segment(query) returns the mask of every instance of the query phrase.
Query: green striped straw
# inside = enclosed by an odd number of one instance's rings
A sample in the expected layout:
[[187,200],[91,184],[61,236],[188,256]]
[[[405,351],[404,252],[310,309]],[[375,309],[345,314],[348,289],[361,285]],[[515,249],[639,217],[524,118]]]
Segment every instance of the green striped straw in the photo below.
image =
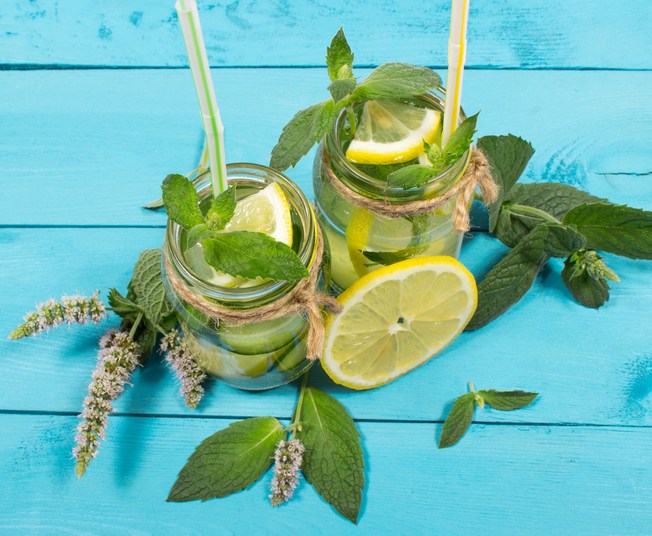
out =
[[196,0],[177,0],[175,6],[181,27],[200,107],[201,115],[206,137],[206,143],[208,150],[213,190],[215,196],[227,189],[227,181],[226,162],[224,146],[224,129],[217,104],[198,14]]

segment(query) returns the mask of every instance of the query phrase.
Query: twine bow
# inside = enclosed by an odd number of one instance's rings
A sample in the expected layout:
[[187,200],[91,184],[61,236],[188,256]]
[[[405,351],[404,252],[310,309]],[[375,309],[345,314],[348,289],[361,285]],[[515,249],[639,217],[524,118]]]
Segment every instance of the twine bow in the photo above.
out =
[[485,204],[490,204],[498,198],[499,188],[492,178],[487,158],[479,148],[473,148],[468,164],[461,178],[448,190],[443,194],[433,198],[411,201],[404,203],[391,203],[386,200],[379,201],[359,194],[346,186],[332,170],[329,157],[326,151],[322,150],[323,169],[334,187],[341,196],[356,205],[367,209],[376,214],[393,218],[408,217],[428,213],[445,206],[448,202],[457,197],[452,218],[455,230],[459,232],[467,232],[470,228],[470,220],[467,207],[473,197],[477,187],[480,187]]
[[317,290],[317,285],[320,268],[324,252],[324,241],[320,230],[318,233],[317,248],[314,259],[309,270],[309,276],[299,281],[291,291],[272,303],[260,307],[238,310],[227,308],[208,301],[196,295],[183,283],[175,273],[166,256],[165,267],[167,276],[173,288],[182,299],[196,309],[217,322],[223,322],[237,326],[252,322],[276,319],[305,311],[309,325],[307,341],[307,357],[311,360],[319,358],[322,354],[325,333],[321,307],[326,308],[335,313],[340,312],[340,306],[335,299]]

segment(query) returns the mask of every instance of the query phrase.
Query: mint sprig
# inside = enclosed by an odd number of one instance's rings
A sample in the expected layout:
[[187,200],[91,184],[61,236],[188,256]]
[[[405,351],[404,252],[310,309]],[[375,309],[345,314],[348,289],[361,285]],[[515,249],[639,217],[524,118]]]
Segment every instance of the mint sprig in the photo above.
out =
[[353,107],[368,100],[377,99],[391,99],[404,100],[420,95],[434,88],[442,82],[439,76],[428,68],[402,63],[387,63],[376,68],[369,76],[359,83],[354,76],[352,66],[354,56],[341,27],[327,49],[326,61],[330,82],[328,88],[331,98],[299,112],[284,127],[277,143],[271,152],[270,167],[283,171],[289,167],[294,166],[317,143],[332,129],[342,110],[347,109],[352,136],[355,132],[356,125]]
[[475,391],[473,383],[469,382],[470,392],[462,395],[456,399],[450,412],[444,423],[438,446],[440,449],[450,447],[458,443],[465,434],[472,423],[474,412],[476,405],[484,408],[485,404],[497,410],[508,411],[519,409],[530,405],[538,395],[537,393],[518,390],[500,391],[492,389]]
[[397,188],[408,189],[418,187],[456,163],[470,147],[476,128],[478,113],[464,120],[451,136],[445,145],[441,148],[437,143],[429,144],[424,142],[425,153],[431,166],[417,165],[406,166],[391,173],[387,178],[388,186]]
[[167,176],[162,185],[163,200],[168,217],[186,229],[187,233],[186,241],[188,247],[198,243],[202,244],[205,261],[216,270],[235,276],[240,276],[252,279],[259,278],[289,281],[296,281],[308,276],[308,271],[299,257],[290,247],[265,234],[242,231],[222,232],[233,216],[236,208],[236,187],[230,187],[213,199],[205,218],[199,207],[198,195],[191,181],[182,175],[175,174]]
[[512,250],[490,270],[478,287],[478,309],[466,329],[471,330],[479,328],[494,320],[522,298],[533,284],[540,270],[550,257],[566,258],[561,277],[575,299],[584,306],[599,309],[609,298],[609,282],[620,280],[605,264],[595,250],[600,250],[630,258],[652,260],[652,212],[621,205],[616,205],[570,186],[557,183],[516,184],[534,151],[529,143],[513,135],[483,137],[478,140],[478,146],[486,154],[494,179],[502,189],[498,200],[489,206],[489,230]]

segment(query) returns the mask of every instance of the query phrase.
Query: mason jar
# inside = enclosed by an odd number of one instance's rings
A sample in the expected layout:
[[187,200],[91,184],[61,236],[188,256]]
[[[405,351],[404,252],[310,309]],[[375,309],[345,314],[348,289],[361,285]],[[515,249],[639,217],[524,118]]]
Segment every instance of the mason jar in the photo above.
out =
[[[266,306],[280,300],[294,289],[298,282],[274,281],[256,281],[257,285],[229,287],[216,284],[215,271],[188,252],[192,250],[186,242],[187,231],[173,221],[168,220],[163,251],[163,278],[167,297],[174,306],[186,341],[198,364],[207,372],[234,387],[249,390],[269,389],[288,383],[303,374],[313,363],[306,358],[307,352],[306,343],[309,327],[306,313],[300,312],[269,320],[251,321],[241,325],[217,320],[199,310],[181,295],[188,293],[201,304],[214,305],[236,311]],[[273,182],[282,188],[290,207],[293,231],[293,248],[310,272],[318,256],[319,228],[313,209],[299,188],[283,174],[264,166],[246,163],[227,165],[228,184],[237,186],[236,193],[238,200],[254,194]],[[212,199],[212,189],[209,171],[195,180],[201,207],[205,212]],[[328,288],[330,271],[328,245],[322,242],[323,251],[316,289],[322,291]],[[175,285],[171,282],[166,270],[171,270],[175,278]],[[182,293],[175,286],[181,285]]]
[[[345,154],[348,142],[343,135],[348,125],[347,111],[343,110],[334,127],[321,142],[313,167],[313,182],[317,217],[327,237],[330,246],[332,269],[331,284],[334,291],[339,292],[347,288],[359,278],[381,266],[418,255],[430,256],[435,255],[459,256],[463,235],[454,228],[453,217],[457,196],[453,197],[443,206],[428,213],[414,216],[391,217],[378,214],[355,204],[341,195],[333,185],[330,173],[334,174],[345,187],[366,198],[394,205],[399,205],[414,201],[431,199],[445,194],[463,176],[470,158],[470,149],[455,163],[420,186],[408,189],[389,187],[385,178],[390,167],[355,164],[347,160]],[[443,114],[445,93],[439,88],[407,102],[434,109]],[[466,117],[461,113],[460,123]]]

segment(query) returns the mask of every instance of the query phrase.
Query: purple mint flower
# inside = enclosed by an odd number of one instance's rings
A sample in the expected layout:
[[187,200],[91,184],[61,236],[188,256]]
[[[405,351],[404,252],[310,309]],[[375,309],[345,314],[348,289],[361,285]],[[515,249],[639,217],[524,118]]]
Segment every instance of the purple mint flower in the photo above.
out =
[[88,389],[88,394],[83,403],[84,408],[80,416],[82,420],[77,427],[76,444],[72,454],[77,459],[76,468],[77,475],[81,477],[86,470],[92,458],[97,455],[100,439],[105,439],[105,431],[108,424],[108,418],[113,410],[112,402],[122,393],[130,378],[131,374],[140,363],[140,348],[127,333],[111,330],[101,338],[97,366],[92,375],[92,381]]
[[65,323],[72,324],[83,324],[90,321],[98,323],[107,316],[104,304],[99,298],[99,291],[96,291],[91,297],[77,296],[64,296],[59,302],[51,299],[37,306],[37,310],[28,314],[24,317],[24,322],[9,335],[9,339],[18,339],[42,332],[48,329]]
[[186,405],[191,408],[195,408],[202,399],[204,392],[203,383],[206,379],[206,374],[199,366],[194,358],[186,340],[182,336],[178,330],[174,329],[162,338],[160,347],[161,351],[166,353],[166,360],[174,371],[181,384],[180,394],[182,394]]
[[274,467],[274,474],[271,485],[272,494],[270,496],[272,506],[276,507],[288,501],[292,496],[294,491],[298,484],[299,472],[303,459],[303,455],[305,451],[305,447],[299,439],[292,439],[288,441],[282,440],[277,444],[274,457],[275,462]]

